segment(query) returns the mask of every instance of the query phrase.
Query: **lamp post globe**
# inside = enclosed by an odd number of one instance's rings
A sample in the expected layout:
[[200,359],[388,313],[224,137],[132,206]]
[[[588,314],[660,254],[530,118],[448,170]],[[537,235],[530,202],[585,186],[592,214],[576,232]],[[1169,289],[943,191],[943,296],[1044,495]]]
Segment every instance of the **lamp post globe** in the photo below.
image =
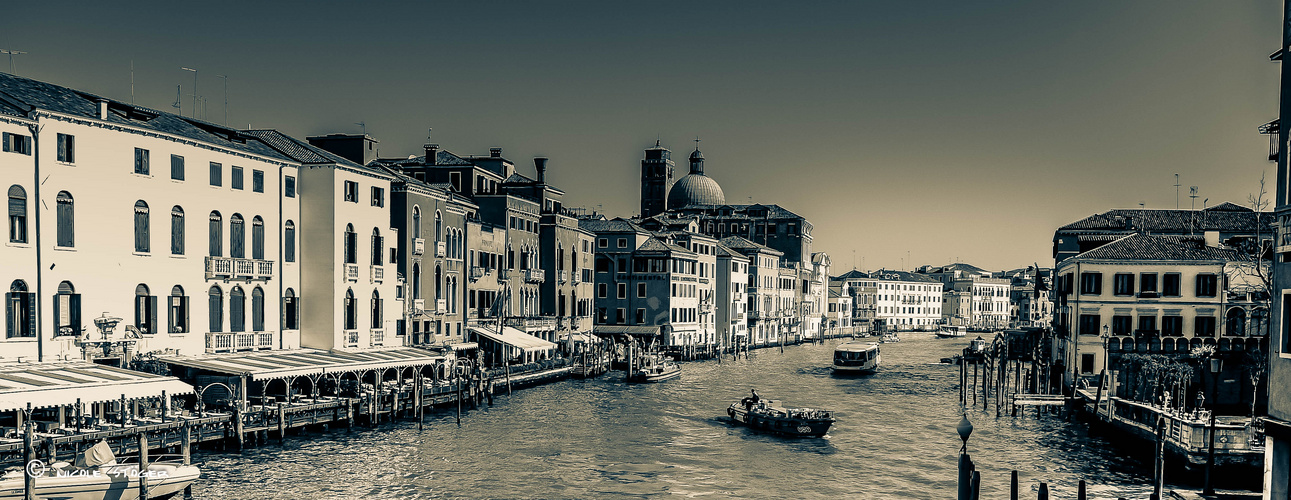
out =
[[974,428],[970,421],[967,418],[966,413],[962,416],[961,420],[957,426],[957,431],[963,442],[963,446],[962,450],[966,450],[967,442]]

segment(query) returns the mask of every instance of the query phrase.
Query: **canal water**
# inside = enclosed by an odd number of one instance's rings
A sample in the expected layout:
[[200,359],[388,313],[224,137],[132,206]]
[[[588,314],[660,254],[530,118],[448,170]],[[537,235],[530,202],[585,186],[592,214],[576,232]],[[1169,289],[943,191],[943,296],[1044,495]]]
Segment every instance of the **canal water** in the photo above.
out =
[[[374,431],[365,428],[289,436],[282,448],[275,443],[238,454],[202,453],[194,457],[203,468],[203,478],[193,490],[197,498],[635,498],[686,497],[941,499],[954,498],[959,438],[955,430],[962,412],[957,399],[957,367],[934,363],[961,350],[968,341],[936,339],[929,334],[906,333],[901,342],[882,345],[883,364],[876,375],[844,378],[830,374],[831,351],[837,342],[753,351],[749,359],[685,363],[681,377],[658,384],[624,384],[619,371],[588,381],[572,379],[499,396],[494,406],[466,412],[459,429],[452,411],[431,413],[422,432],[412,421],[384,424]],[[1126,456],[1103,437],[1089,435],[1084,424],[1066,422],[1056,415],[995,418],[993,408],[989,414],[969,411],[975,429],[967,446],[982,475],[982,498],[1008,498],[1010,470],[1019,470],[1024,498],[1044,481],[1056,498],[1075,498],[1077,481],[1087,480],[1091,499],[1148,498],[1151,465]],[[748,394],[752,387],[766,399],[781,400],[791,406],[827,407],[838,420],[824,439],[795,440],[764,435],[730,424],[724,408]]]

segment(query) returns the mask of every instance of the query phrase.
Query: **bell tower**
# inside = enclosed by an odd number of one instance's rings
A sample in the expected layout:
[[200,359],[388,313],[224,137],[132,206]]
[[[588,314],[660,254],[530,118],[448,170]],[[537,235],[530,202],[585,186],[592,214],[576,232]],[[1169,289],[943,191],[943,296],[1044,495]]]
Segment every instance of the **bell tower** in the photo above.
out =
[[668,192],[674,181],[674,171],[675,165],[671,158],[671,152],[656,141],[656,145],[645,150],[645,157],[641,163],[641,217],[648,217],[663,213],[666,209],[666,201]]

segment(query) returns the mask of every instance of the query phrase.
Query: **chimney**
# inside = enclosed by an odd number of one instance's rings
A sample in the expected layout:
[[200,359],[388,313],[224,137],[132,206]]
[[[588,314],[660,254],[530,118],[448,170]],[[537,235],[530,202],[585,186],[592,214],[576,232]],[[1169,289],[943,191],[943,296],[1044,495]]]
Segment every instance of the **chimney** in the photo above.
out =
[[549,159],[545,157],[535,157],[534,161],[537,174],[537,182],[541,184],[545,183],[545,175],[546,165]]
[[424,144],[425,158],[425,165],[433,166],[437,164],[437,156],[438,144]]
[[502,152],[502,148],[498,147],[490,148],[490,158],[501,158]]
[[106,120],[108,116],[108,99],[98,99],[99,109],[98,118],[101,120]]

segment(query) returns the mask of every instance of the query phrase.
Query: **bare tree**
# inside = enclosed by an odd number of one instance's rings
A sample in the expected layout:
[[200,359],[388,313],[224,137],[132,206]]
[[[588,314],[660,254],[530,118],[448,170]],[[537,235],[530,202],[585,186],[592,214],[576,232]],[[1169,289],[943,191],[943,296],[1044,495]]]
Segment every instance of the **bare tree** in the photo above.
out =
[[1248,202],[1255,215],[1254,239],[1248,240],[1234,241],[1232,246],[1239,254],[1241,262],[1235,262],[1235,279],[1232,284],[1233,290],[1248,295],[1256,305],[1256,310],[1263,312],[1258,318],[1252,317],[1252,320],[1258,320],[1259,324],[1251,321],[1250,327],[1255,331],[1267,335],[1269,328],[1273,283],[1272,263],[1274,231],[1268,227],[1265,210],[1271,205],[1266,188],[1266,176],[1262,173],[1258,192],[1248,195]]

